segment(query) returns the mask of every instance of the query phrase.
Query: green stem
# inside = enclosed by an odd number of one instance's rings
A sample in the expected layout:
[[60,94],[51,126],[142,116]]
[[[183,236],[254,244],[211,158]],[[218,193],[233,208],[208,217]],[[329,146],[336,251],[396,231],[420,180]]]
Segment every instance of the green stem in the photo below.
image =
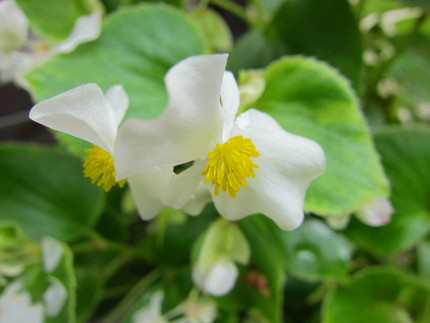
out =
[[225,0],[210,0],[210,4],[211,3],[233,14],[250,24],[252,24],[252,22],[247,13],[241,6],[231,1]]
[[155,269],[149,273],[134,286],[130,291],[123,299],[106,318],[103,322],[106,323],[114,323],[119,322],[136,300],[141,296],[144,291],[148,289],[149,286],[159,278],[161,274],[159,269]]

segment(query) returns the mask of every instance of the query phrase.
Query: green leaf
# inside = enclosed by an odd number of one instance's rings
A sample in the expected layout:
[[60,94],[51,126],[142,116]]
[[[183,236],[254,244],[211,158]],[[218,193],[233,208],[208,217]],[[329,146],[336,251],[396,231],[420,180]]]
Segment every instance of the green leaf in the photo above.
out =
[[301,54],[318,58],[327,62],[340,70],[342,74],[349,78],[356,89],[358,88],[361,81],[362,65],[362,55],[361,38],[357,22],[347,1],[343,0],[284,0],[284,2],[274,19],[270,27],[283,42],[286,46],[289,54]]
[[403,128],[394,126],[385,128],[375,134],[376,145],[382,157],[382,162],[391,183],[392,189],[391,201],[395,210],[390,224],[377,228],[369,227],[356,221],[352,222],[347,232],[357,243],[366,248],[387,252],[407,249],[411,247],[424,237],[430,230],[430,206],[428,202],[430,175],[429,167],[430,161],[430,130],[426,127],[419,127]]
[[403,273],[392,269],[382,268],[373,268],[362,271],[355,276],[350,283],[335,290],[326,297],[322,313],[323,323],[339,323],[386,322],[395,323],[418,322],[428,322],[429,318],[430,298],[430,290],[429,285],[418,279],[410,277]]
[[426,10],[430,10],[430,2],[429,4],[428,0],[400,0],[403,2],[407,5],[414,7],[420,7]]
[[315,180],[308,190],[306,202],[306,209],[322,215],[341,215],[358,209],[375,198],[387,196],[388,192],[387,183],[373,145],[364,119],[358,106],[356,98],[347,81],[334,70],[326,65],[313,60],[300,57],[282,58],[268,67],[264,74],[266,88],[259,100],[252,107],[266,112],[273,116],[287,131],[312,139],[319,143],[325,151],[327,164],[325,173]]
[[429,282],[430,282],[430,243],[428,242],[422,242],[422,243],[418,245],[417,252],[417,256],[418,270],[421,276]]
[[297,276],[308,280],[312,280],[328,278],[340,279],[345,277],[347,273],[352,251],[352,245],[345,237],[332,231],[329,227],[322,222],[317,220],[306,220],[298,229],[283,233],[283,237],[286,254],[286,260],[288,268]]
[[15,0],[30,21],[30,26],[42,37],[54,41],[59,41],[68,37],[74,27],[77,18],[90,12],[89,1],[87,0]]
[[[44,65],[29,74],[28,79],[32,92],[38,102],[85,83],[95,82],[105,91],[114,84],[122,84],[129,95],[130,103],[126,118],[153,118],[160,114],[167,105],[167,95],[164,83],[164,76],[168,69],[180,60],[193,55],[206,53],[207,47],[203,37],[195,23],[185,14],[167,6],[144,5],[137,7],[125,8],[114,13],[104,21],[102,34],[98,40],[82,45],[72,53],[55,57]],[[82,145],[71,140],[67,143],[78,150]]]
[[83,234],[93,226],[101,213],[104,202],[104,193],[87,179],[83,177],[82,172],[81,161],[67,153],[54,148],[8,144],[0,147],[0,170],[1,174],[0,189],[0,218],[17,222],[28,236],[34,239],[40,239],[44,236],[48,235],[64,241],[69,241],[75,239]]
[[232,34],[225,20],[215,11],[209,9],[203,10],[196,9],[192,14],[192,17],[201,28],[210,44],[210,46],[214,52],[223,52],[228,51],[232,48],[233,38]]
[[274,60],[282,56],[286,51],[280,40],[261,30],[253,29],[240,38],[236,45],[233,49],[229,57],[228,64],[228,69],[237,74],[241,69],[255,69],[264,68]]

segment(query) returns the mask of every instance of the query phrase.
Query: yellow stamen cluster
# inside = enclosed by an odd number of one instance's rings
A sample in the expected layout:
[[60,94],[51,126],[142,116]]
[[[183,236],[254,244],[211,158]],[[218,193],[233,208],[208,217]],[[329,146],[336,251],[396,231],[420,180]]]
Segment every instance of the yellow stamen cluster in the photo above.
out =
[[255,177],[254,168],[260,167],[252,161],[250,157],[258,157],[259,155],[254,144],[251,139],[245,138],[239,135],[231,138],[223,144],[217,144],[215,149],[209,152],[207,165],[202,173],[203,176],[206,176],[205,181],[206,183],[210,181],[215,186],[213,194],[218,195],[221,189],[228,192],[231,197],[235,199],[241,185],[247,188],[248,184],[245,179],[247,177]]
[[90,178],[92,183],[102,188],[106,191],[108,191],[117,184],[121,187],[125,186],[126,180],[116,181],[116,175],[113,158],[111,154],[97,146],[94,144],[92,149],[86,149],[85,152],[89,154],[85,159],[83,164],[84,172],[84,176]]

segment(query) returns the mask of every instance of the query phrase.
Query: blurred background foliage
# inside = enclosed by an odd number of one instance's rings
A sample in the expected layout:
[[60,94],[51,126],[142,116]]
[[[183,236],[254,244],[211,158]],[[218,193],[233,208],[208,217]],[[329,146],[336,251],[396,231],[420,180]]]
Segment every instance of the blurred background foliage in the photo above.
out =
[[[130,96],[131,103],[127,118],[153,118],[161,113],[167,101],[163,78],[168,69],[178,61],[192,55],[222,52],[230,52],[228,69],[235,73],[243,91],[242,109],[257,108],[270,114],[289,131],[314,139],[322,145],[327,155],[327,172],[310,187],[306,203],[307,216],[302,226],[293,231],[282,231],[270,220],[255,214],[237,223],[250,245],[251,257],[248,265],[239,265],[240,274],[234,289],[224,297],[212,297],[218,308],[217,322],[320,322],[331,323],[430,322],[430,63],[430,6],[427,0],[262,0],[239,1],[219,0],[196,1],[176,0],[157,1],[120,0],[17,0],[35,34],[51,43],[69,34],[76,19],[96,6],[104,11],[103,30],[99,39],[80,46],[72,53],[56,55],[27,75],[27,91],[5,83],[1,89],[0,149],[0,290],[21,276],[34,299],[38,299],[54,276],[67,287],[67,306],[53,320],[57,322],[104,322],[131,321],[132,314],[160,287],[165,291],[163,313],[172,309],[189,297],[193,287],[190,271],[199,251],[198,242],[213,221],[220,216],[211,204],[197,217],[189,217],[179,210],[166,209],[152,222],[139,220],[128,190],[115,189],[107,194],[82,177],[81,160],[85,143],[65,135],[52,136],[25,120],[32,101],[37,102],[84,83],[96,82],[105,90],[113,84],[122,83]],[[388,197],[395,210],[389,223],[379,227],[369,226],[354,217],[374,199]],[[48,273],[43,268],[43,240],[47,235],[59,241],[64,255],[56,272]],[[42,145],[27,141],[51,142],[57,144]]]

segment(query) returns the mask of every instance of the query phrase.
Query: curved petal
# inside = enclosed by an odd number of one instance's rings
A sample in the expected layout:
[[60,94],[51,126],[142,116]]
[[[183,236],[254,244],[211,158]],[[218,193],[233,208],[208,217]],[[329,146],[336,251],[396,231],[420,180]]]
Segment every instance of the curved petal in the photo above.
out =
[[105,96],[115,114],[116,126],[118,127],[124,117],[129,105],[129,98],[125,90],[122,85],[115,85],[110,87],[105,94]]
[[93,13],[79,17],[76,21],[74,28],[68,38],[56,45],[53,49],[53,53],[65,53],[73,51],[79,44],[93,40],[99,37],[101,30],[101,13],[97,11],[93,12]]
[[42,257],[44,269],[47,273],[52,273],[58,266],[63,255],[63,248],[60,242],[50,237],[44,237],[42,241]]
[[181,209],[192,199],[199,184],[203,178],[201,174],[205,166],[205,162],[195,162],[192,166],[188,168],[179,174],[174,174],[170,183],[169,188],[169,193],[164,200],[165,205],[168,206],[179,209]]
[[27,291],[17,292],[23,288],[15,283],[12,283],[6,287],[0,296],[0,322],[25,322],[40,323],[44,322],[44,310],[41,303],[33,303],[29,292]]
[[358,211],[356,213],[357,218],[364,223],[375,227],[382,226],[386,224],[391,221],[391,216],[394,210],[388,198],[376,198],[366,205],[365,207]]
[[233,126],[236,115],[238,111],[240,102],[240,98],[239,89],[233,74],[230,71],[226,71],[223,78],[221,90],[221,100],[223,116],[223,141],[225,141]]
[[190,215],[195,216],[200,214],[203,210],[207,203],[211,202],[211,195],[206,185],[202,182],[201,181],[198,185],[197,189],[195,191],[191,196],[188,202],[182,209],[187,213]]
[[164,297],[163,291],[159,290],[153,294],[150,299],[149,303],[142,308],[137,310],[134,314],[131,321],[134,323],[162,323],[167,322],[162,315],[162,305]]
[[29,117],[34,121],[56,130],[64,132],[92,143],[112,153],[117,129],[115,122],[115,116],[113,111],[100,88],[95,84],[86,84],[73,89],[41,102],[37,104],[31,109]]
[[128,120],[120,128],[115,149],[115,158],[117,162],[119,178],[124,178],[137,173],[146,168],[165,165],[178,165],[204,157],[211,147],[222,138],[222,116],[220,104],[220,93],[227,55],[212,55],[194,56],[180,62],[170,69],[166,76],[165,81],[169,98],[168,106],[163,115],[153,120]]
[[56,316],[60,313],[64,306],[67,298],[67,290],[60,280],[53,276],[50,276],[49,279],[51,283],[49,287],[43,295],[43,297],[46,307],[47,314],[52,317]]
[[[216,262],[211,266],[207,270],[202,276],[203,280],[201,281],[195,281],[195,283],[201,287],[205,292],[215,296],[221,296],[227,294],[234,286],[238,276],[238,270],[235,264],[231,261],[227,259],[223,258]],[[198,275],[195,277],[198,278]]]
[[168,193],[169,186],[172,180],[172,176],[170,176],[162,169],[158,167],[154,167],[143,171],[138,174],[128,178],[128,182],[130,186],[131,192],[140,216],[145,220],[149,220],[155,217],[162,209],[165,205],[163,200]]
[[231,220],[236,220],[251,214],[262,213],[272,219],[283,229],[290,230],[301,224],[304,216],[304,199],[306,190],[311,181],[321,174],[325,167],[325,160],[324,153],[319,145],[313,141],[287,132],[271,117],[267,114],[256,110],[249,110],[237,119],[236,125],[230,136],[241,135],[247,138],[251,138],[261,156],[253,159],[260,166],[255,172],[256,177],[247,179],[250,187],[243,187],[238,193],[237,198],[233,199],[225,191],[213,197],[215,205],[221,215]]

